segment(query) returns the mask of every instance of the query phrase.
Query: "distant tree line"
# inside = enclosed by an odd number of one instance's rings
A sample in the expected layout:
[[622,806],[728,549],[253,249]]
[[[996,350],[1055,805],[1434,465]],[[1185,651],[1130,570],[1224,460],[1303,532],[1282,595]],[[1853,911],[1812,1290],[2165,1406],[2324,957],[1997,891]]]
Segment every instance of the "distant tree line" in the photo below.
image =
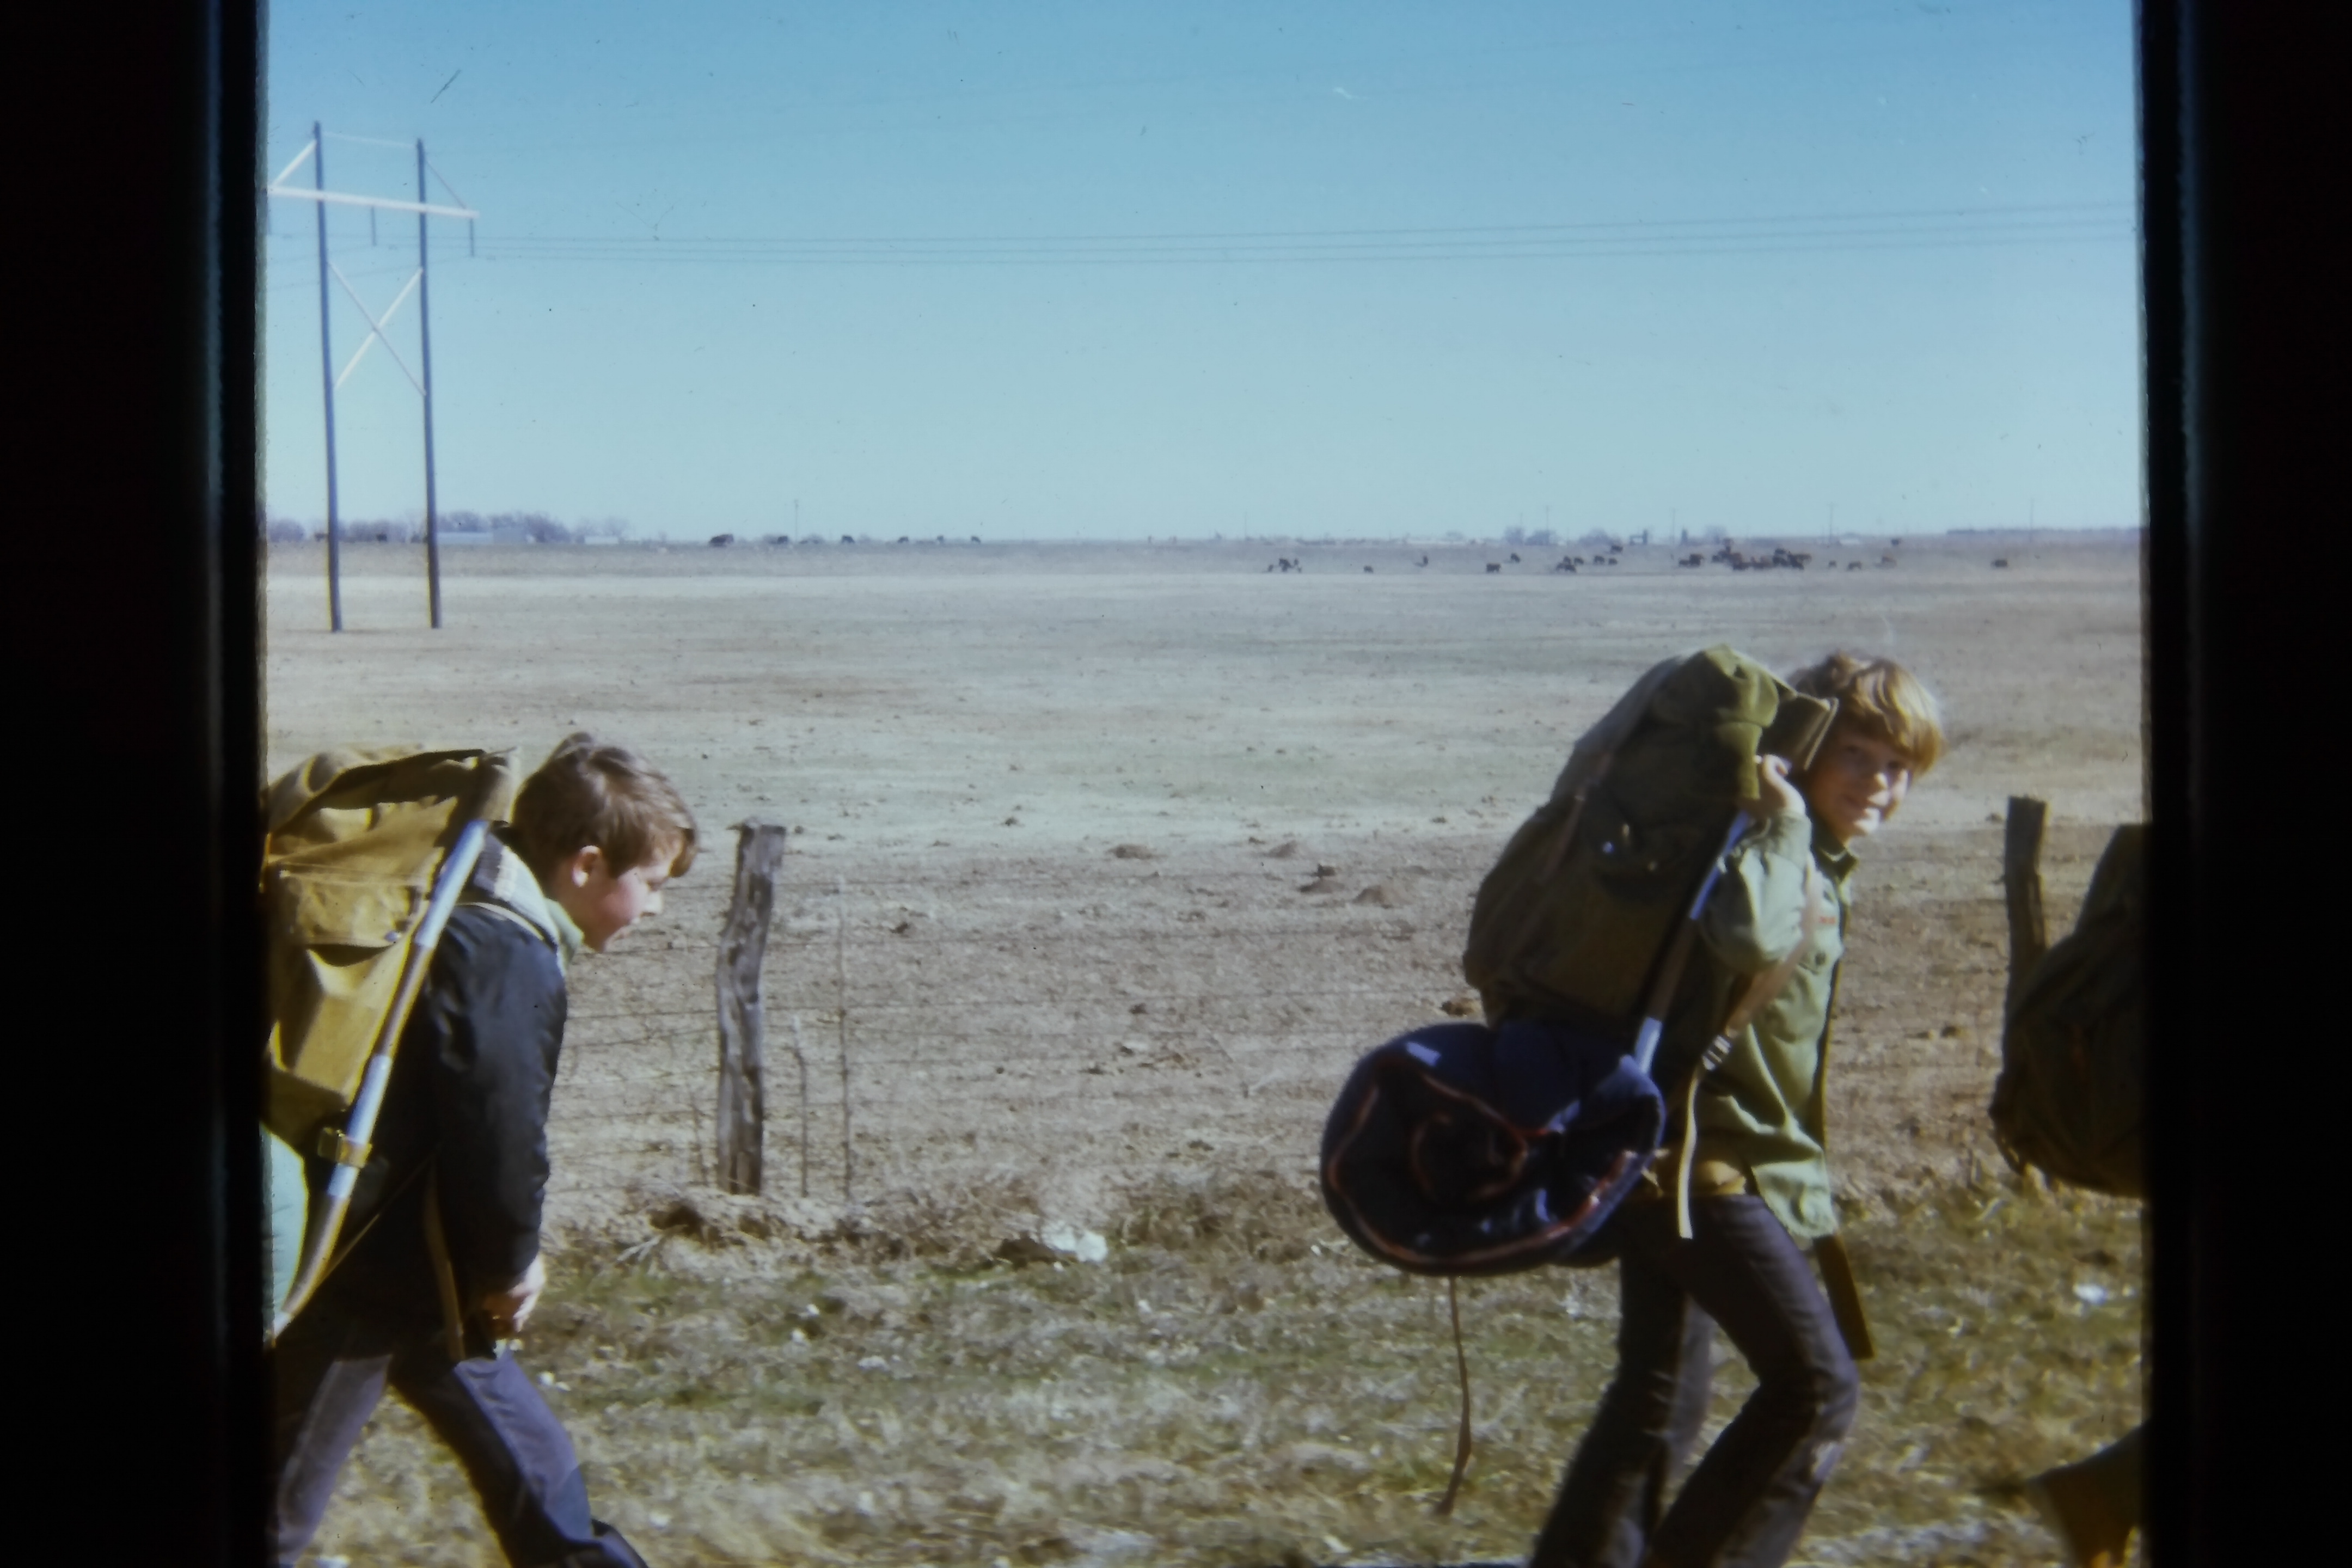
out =
[[[500,544],[551,544],[584,542],[598,538],[623,539],[631,530],[625,519],[609,518],[568,525],[541,511],[523,510],[486,514],[468,510],[455,510],[439,514],[438,528],[443,539],[454,535],[488,538]],[[343,542],[409,543],[423,542],[425,531],[421,516],[391,520],[339,519],[338,531]],[[323,541],[328,533],[323,522],[263,516],[262,533],[271,544]]]

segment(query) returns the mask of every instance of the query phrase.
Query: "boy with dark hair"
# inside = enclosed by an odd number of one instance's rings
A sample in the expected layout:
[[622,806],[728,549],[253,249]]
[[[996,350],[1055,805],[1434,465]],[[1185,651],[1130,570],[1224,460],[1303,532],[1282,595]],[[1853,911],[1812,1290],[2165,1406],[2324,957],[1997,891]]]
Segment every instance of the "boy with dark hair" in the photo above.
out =
[[[1681,1237],[1668,1173],[1627,1202],[1611,1224],[1622,1242],[1619,1366],[1535,1546],[1529,1568],[1775,1568],[1790,1556],[1854,1416],[1859,1378],[1836,1312],[1805,1261],[1805,1247],[1834,1238],[1838,1226],[1825,1157],[1824,1083],[1829,1020],[1849,912],[1854,845],[1876,832],[1944,751],[1935,699],[1900,665],[1837,652],[1790,679],[1797,690],[1839,702],[1835,723],[1801,776],[1779,757],[1759,757],[1759,794],[1701,923],[1705,1024],[1687,1009],[1671,1020],[1660,1061],[1699,1059],[1690,1035],[1727,1015],[1739,985],[1786,967],[1786,980],[1701,1081],[1690,1126],[1678,1107],[1654,1169],[1663,1174],[1691,1163],[1691,1237]],[[1758,1375],[1757,1390],[1667,1505],[1708,1407],[1714,1332],[1719,1323]]]
[[[628,749],[574,733],[521,786],[511,823],[492,834],[451,916],[401,1042],[368,1161],[358,1178],[344,1231],[346,1254],[270,1352],[275,1386],[273,1561],[292,1568],[321,1521],[341,1468],[387,1384],[420,1413],[463,1463],[509,1561],[519,1568],[643,1568],[643,1560],[615,1531],[593,1519],[571,1442],[507,1344],[530,1319],[546,1280],[539,1235],[548,1168],[546,1122],[566,1014],[565,965],[581,948],[601,952],[639,918],[660,911],[663,883],[692,865],[698,837],[692,815],[669,781]],[[323,1184],[327,1162],[310,1161],[312,1192]]]

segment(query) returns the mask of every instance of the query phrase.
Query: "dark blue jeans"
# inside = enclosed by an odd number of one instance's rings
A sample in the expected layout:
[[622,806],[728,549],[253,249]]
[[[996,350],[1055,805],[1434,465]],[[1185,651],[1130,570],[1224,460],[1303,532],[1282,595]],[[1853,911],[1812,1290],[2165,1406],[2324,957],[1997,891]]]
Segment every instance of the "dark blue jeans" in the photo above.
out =
[[[1759,1198],[1743,1195],[1694,1200],[1692,1240],[1678,1238],[1671,1202],[1628,1202],[1612,1224],[1622,1240],[1618,1366],[1591,1426],[1576,1452],[1530,1559],[1529,1568],[1636,1568],[1651,1561],[1675,1568],[1777,1568],[1790,1556],[1852,1424],[1858,1402],[1858,1375],[1804,1254]],[[1667,1505],[1708,1410],[1714,1332],[1718,1323],[1750,1365],[1759,1386]]]
[[271,1353],[276,1404],[271,1561],[293,1568],[322,1519],[344,1462],[388,1385],[422,1415],[461,1461],[509,1562],[518,1568],[646,1568],[642,1559],[618,1532],[592,1518],[582,1472],[567,1434],[510,1353],[451,1362],[436,1335],[357,1321],[320,1301],[295,1321]]

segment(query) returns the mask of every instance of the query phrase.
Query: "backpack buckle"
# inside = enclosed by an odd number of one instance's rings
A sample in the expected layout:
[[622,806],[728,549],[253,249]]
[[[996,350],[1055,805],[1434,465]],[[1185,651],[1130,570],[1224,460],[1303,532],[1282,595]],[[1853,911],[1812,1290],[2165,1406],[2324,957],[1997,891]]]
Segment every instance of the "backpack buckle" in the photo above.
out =
[[339,1130],[330,1128],[321,1130],[316,1152],[320,1157],[356,1170],[364,1167],[372,1152],[372,1144],[365,1142],[354,1142]]

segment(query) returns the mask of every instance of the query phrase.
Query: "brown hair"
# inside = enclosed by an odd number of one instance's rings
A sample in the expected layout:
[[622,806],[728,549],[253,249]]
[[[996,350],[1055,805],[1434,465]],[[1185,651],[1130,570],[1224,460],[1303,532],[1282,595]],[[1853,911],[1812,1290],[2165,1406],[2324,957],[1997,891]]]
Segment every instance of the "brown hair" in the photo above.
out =
[[632,749],[578,731],[563,740],[520,787],[513,810],[513,832],[523,859],[542,880],[566,858],[589,846],[600,848],[616,876],[646,863],[667,846],[676,845],[669,874],[683,875],[697,855],[697,827],[689,808],[670,781]]
[[1838,701],[1837,724],[1851,726],[1906,753],[1915,776],[1925,775],[1942,756],[1946,742],[1937,700],[1913,674],[1890,658],[1861,657],[1841,649],[1790,678],[1790,684],[1802,693]]

